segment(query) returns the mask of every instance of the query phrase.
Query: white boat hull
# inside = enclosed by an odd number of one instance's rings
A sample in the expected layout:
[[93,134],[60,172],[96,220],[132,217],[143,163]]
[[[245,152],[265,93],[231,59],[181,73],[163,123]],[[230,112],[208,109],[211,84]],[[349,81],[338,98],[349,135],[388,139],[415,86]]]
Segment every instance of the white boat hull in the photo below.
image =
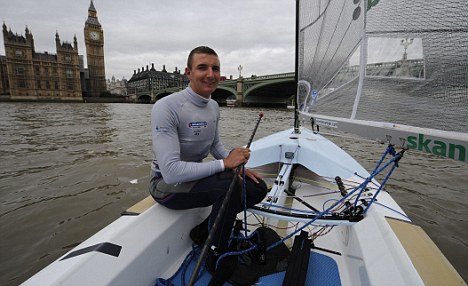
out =
[[[26,281],[23,285],[123,285],[154,285],[155,278],[167,276],[177,269],[189,251],[192,243],[187,234],[195,223],[199,223],[201,219],[207,216],[208,209],[199,209],[183,211],[176,211],[170,210],[154,202],[152,198],[148,196],[147,203],[148,209],[139,214],[131,215],[124,215],[91,237]],[[96,251],[92,251],[69,258],[63,259],[72,253],[101,243],[110,243],[122,247],[118,257]]]
[[[192,242],[188,232],[209,214],[208,208],[183,211],[173,211],[161,206],[149,197],[117,220],[26,281],[25,285],[154,285],[156,278],[169,278],[174,274],[191,249]],[[389,194],[382,190],[377,197],[378,203],[374,204],[359,222],[318,218],[307,228],[311,233],[326,225],[329,233],[315,238],[313,251],[336,262],[337,281],[342,285],[464,285],[462,279],[420,227],[413,225]],[[334,188],[330,179],[338,176],[349,182],[360,183],[370,174],[351,157],[327,139],[306,129],[295,135],[290,129],[264,138],[252,143],[252,154],[248,167],[260,169],[271,164],[281,164],[288,171],[288,165],[301,165],[310,183],[298,182],[296,196],[319,194]],[[267,184],[273,185],[269,194],[270,204],[275,195],[277,204],[291,203],[292,199],[279,192],[289,182],[277,183],[290,175],[285,173],[283,177],[266,177]],[[305,224],[311,219],[287,217],[266,212],[260,208],[251,211],[266,217],[264,223],[271,225],[292,224]],[[308,198],[311,204],[325,208],[330,198],[340,198],[339,192]],[[112,246],[110,253],[103,253],[101,249],[90,251],[90,247],[104,244]],[[293,228],[283,233],[278,228],[279,235],[286,236]],[[302,206],[294,200],[293,205]],[[286,223],[277,219],[288,219]],[[312,265],[308,267],[318,267],[321,265]]]

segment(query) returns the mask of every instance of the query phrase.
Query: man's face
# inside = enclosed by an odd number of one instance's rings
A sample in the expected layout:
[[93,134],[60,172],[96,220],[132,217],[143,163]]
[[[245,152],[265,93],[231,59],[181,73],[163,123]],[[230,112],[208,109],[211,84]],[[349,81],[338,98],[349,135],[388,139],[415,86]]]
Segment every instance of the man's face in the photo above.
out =
[[193,60],[191,69],[186,68],[186,74],[189,78],[191,87],[193,91],[202,96],[208,98],[212,92],[214,92],[216,89],[220,79],[220,64],[218,56],[207,54],[198,53],[193,55]]

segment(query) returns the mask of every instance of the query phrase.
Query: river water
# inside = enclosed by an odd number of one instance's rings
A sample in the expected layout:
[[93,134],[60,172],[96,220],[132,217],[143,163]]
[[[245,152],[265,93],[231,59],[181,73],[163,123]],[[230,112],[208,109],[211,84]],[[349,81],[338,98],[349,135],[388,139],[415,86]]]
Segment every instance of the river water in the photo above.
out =
[[[127,104],[6,103],[0,104],[0,285],[17,285],[114,220],[127,208],[148,195],[147,188],[151,150],[150,119],[151,105]],[[468,164],[408,151],[390,180],[387,188],[413,221],[422,226],[467,282],[468,278]],[[258,138],[291,127],[293,122],[293,112],[285,109],[228,108],[224,106],[221,110],[221,135],[227,148],[233,148],[247,143],[260,110],[266,114],[255,137]],[[368,169],[372,169],[386,146],[366,141],[334,136],[329,138],[346,150]]]

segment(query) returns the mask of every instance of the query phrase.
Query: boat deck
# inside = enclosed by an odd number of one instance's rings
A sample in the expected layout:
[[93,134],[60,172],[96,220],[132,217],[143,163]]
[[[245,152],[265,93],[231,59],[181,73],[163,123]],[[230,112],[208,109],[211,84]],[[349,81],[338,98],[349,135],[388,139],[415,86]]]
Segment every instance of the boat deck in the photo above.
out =
[[[305,285],[328,285],[330,286],[341,285],[341,282],[337,262],[330,256],[313,251],[311,251],[309,261],[309,263]],[[196,260],[195,258],[187,267],[186,271],[180,271],[171,279],[171,283],[175,286],[179,286],[188,285],[189,280],[195,266]],[[285,271],[284,271],[265,276],[260,278],[258,284],[261,285],[267,285],[274,286],[283,284],[283,280],[285,276]],[[212,276],[208,271],[203,270],[201,275],[195,284],[200,286],[204,285],[208,285]],[[232,283],[225,283],[224,286],[232,286]]]

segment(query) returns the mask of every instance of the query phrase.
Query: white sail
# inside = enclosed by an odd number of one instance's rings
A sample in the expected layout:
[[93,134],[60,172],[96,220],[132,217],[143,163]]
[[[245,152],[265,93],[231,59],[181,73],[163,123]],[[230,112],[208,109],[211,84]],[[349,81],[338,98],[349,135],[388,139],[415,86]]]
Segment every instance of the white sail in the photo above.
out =
[[[310,105],[299,110],[303,121],[313,118],[314,125],[337,128],[373,139],[384,141],[391,137],[397,145],[402,138],[408,148],[467,162],[468,152],[468,6],[462,1],[429,0],[370,0],[342,1],[319,0],[315,1],[300,1],[301,9],[299,33],[300,48],[299,55],[298,80],[310,84],[310,90],[299,88],[298,105]],[[304,96],[304,92],[317,95],[315,100],[310,100],[311,96]],[[301,98],[309,98],[308,102],[300,102]]]

